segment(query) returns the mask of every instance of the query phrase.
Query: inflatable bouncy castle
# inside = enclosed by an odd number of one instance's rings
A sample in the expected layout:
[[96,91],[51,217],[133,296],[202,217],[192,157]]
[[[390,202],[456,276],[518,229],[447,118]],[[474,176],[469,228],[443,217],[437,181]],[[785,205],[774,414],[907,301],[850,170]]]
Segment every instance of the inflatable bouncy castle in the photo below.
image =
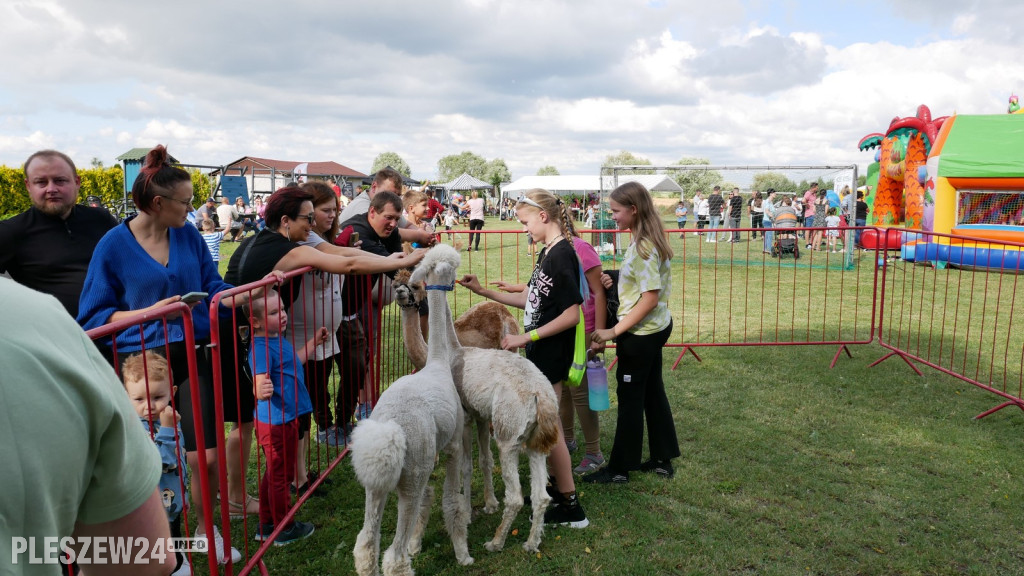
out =
[[[927,229],[926,210],[932,199],[926,192],[923,181],[919,177],[934,144],[940,128],[947,117],[933,119],[929,108],[922,104],[914,117],[894,118],[885,133],[869,134],[860,140],[858,148],[863,151],[878,147],[878,180],[874,187],[869,204],[868,224],[923,229]],[[869,176],[873,172],[869,166]]]
[[927,162],[926,188],[934,194],[934,221],[931,230],[937,233],[952,234],[953,238],[941,236],[926,236],[920,240],[907,242],[903,249],[905,259],[915,261],[942,262],[961,267],[1024,271],[1024,253],[1017,247],[988,243],[984,240],[1024,243],[1024,118],[1023,114],[1005,115],[956,115],[946,120],[933,146]]

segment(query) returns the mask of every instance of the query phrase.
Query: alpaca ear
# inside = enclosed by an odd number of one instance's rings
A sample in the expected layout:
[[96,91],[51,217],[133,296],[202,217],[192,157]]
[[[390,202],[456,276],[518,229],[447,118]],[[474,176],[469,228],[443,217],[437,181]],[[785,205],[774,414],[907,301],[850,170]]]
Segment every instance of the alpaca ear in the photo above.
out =
[[426,269],[422,264],[416,267],[413,271],[409,279],[409,283],[424,283],[426,274]]

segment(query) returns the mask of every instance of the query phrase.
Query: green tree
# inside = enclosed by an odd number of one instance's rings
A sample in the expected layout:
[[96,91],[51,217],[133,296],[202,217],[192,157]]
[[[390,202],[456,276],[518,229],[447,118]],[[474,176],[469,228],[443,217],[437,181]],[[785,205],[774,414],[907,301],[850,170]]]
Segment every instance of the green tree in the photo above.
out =
[[78,199],[83,203],[87,196],[98,196],[106,206],[117,206],[123,202],[124,194],[124,176],[120,166],[109,168],[100,166],[87,169],[81,169],[77,171],[81,181]]
[[769,188],[773,188],[778,192],[796,192],[798,188],[798,184],[790,180],[783,174],[775,172],[763,172],[755,175],[752,181],[751,188],[763,192]]
[[370,172],[370,174],[374,174],[380,170],[389,166],[396,170],[404,176],[411,177],[411,169],[401,156],[395,152],[391,151],[387,151],[379,154],[373,162]]
[[500,158],[496,158],[488,163],[488,170],[487,177],[483,179],[494,186],[494,193],[500,196],[500,185],[504,182],[510,182],[512,178],[511,173],[504,160]]
[[192,168],[188,170],[191,177],[193,189],[193,206],[198,207],[205,203],[206,199],[212,197],[216,185],[212,178],[197,168]]
[[[124,176],[120,165],[107,168],[98,165],[88,169],[78,169],[78,175],[81,181],[78,197],[78,203],[85,203],[87,196],[98,196],[105,205],[110,207],[121,206],[124,196]],[[8,217],[26,210],[32,205],[24,182],[25,178],[22,169],[0,166],[0,217]]]
[[0,166],[0,218],[6,218],[27,210],[31,204],[25,184],[25,177],[21,168],[13,168],[5,166]]
[[561,175],[555,166],[547,165],[542,167],[537,171],[536,176],[556,176]]
[[[608,155],[603,162],[602,167],[621,166],[648,165],[652,164],[650,160],[637,156],[628,151],[622,150],[619,153]],[[630,173],[634,174],[654,174],[654,170],[647,170],[639,169]]]
[[490,165],[486,159],[470,151],[463,151],[462,153],[443,157],[438,162],[439,181],[443,183],[450,182],[464,173],[485,181],[490,182]]
[[[670,175],[683,189],[685,196],[692,196],[698,189],[703,191],[704,195],[708,194],[715,185],[723,186],[723,177],[717,170],[703,169],[692,169],[688,170],[671,171]],[[687,166],[695,166],[710,165],[710,160],[705,158],[683,157],[674,165]]]

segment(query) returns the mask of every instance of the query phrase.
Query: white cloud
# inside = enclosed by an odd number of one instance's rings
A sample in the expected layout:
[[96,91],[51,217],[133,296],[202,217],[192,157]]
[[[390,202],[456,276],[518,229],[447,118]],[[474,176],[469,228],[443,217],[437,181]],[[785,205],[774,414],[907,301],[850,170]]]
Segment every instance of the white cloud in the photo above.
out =
[[[294,160],[334,160],[366,172],[379,152],[397,150],[420,177],[433,176],[438,158],[465,150],[505,159],[516,177],[550,163],[563,172],[595,173],[604,156],[624,148],[661,164],[696,155],[720,163],[866,163],[855,142],[866,133],[884,130],[893,116],[909,116],[923,102],[937,115],[952,113],[1000,113],[1024,76],[1016,33],[1009,26],[1024,19],[1020,2],[898,0],[866,6],[872,17],[932,23],[928,37],[829,46],[830,22],[790,29],[757,22],[748,16],[752,4],[737,0],[666,2],[600,0],[584,3],[561,0],[440,0],[423,4],[395,0],[327,5],[317,0],[251,0],[243,8],[186,0],[171,8],[123,0],[53,0],[46,2],[0,4],[6,34],[0,36],[0,53],[12,54],[0,102],[0,162],[15,165],[43,145],[75,152],[74,160],[86,163],[95,155],[108,163],[129,147],[165,143],[184,162],[217,165],[248,154]],[[801,0],[787,3],[787,10],[800,11]]]

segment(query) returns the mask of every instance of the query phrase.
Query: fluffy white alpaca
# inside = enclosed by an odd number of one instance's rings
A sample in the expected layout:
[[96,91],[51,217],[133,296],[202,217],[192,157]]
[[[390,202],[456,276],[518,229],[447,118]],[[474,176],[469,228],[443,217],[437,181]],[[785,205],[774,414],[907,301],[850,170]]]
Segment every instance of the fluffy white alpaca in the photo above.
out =
[[[475,421],[480,449],[479,458],[485,493],[485,513],[492,513],[498,509],[493,486],[493,461],[490,450],[489,429],[493,426],[493,435],[498,446],[502,475],[505,485],[505,506],[502,518],[493,539],[484,545],[490,551],[502,550],[513,521],[524,503],[518,470],[520,452],[525,444],[530,466],[532,513],[531,533],[523,546],[528,552],[538,551],[543,531],[543,516],[550,499],[545,489],[547,473],[546,457],[557,440],[559,423],[556,397],[548,380],[533,363],[516,353],[502,350],[463,347],[464,366],[461,382],[456,377],[456,385],[468,415]],[[422,296],[422,288],[416,284],[415,278],[408,283],[396,282],[396,300],[402,308],[404,342],[413,365],[420,369],[428,361],[415,304]],[[467,425],[465,432],[465,497],[469,498],[468,486],[472,468],[470,431]]]
[[[438,336],[431,344],[425,364],[417,373],[400,378],[382,393],[370,418],[360,421],[353,434],[352,461],[357,478],[365,490],[364,525],[357,538],[354,551],[356,571],[363,576],[378,574],[381,521],[389,492],[398,491],[398,518],[394,541],[384,554],[382,565],[384,575],[412,575],[411,556],[418,553],[433,497],[428,482],[439,451],[449,453],[442,504],[446,527],[451,537],[458,562],[465,566],[474,562],[468,551],[467,533],[470,511],[467,498],[460,494],[464,452],[462,444],[465,415],[455,386],[454,375],[462,372],[462,355],[460,347],[448,345],[447,341],[456,342],[451,315],[444,292],[435,289],[428,292],[428,300],[436,313],[430,316],[430,331]],[[431,286],[452,286],[460,259],[458,253],[449,246],[439,245],[429,251],[413,276]]]

